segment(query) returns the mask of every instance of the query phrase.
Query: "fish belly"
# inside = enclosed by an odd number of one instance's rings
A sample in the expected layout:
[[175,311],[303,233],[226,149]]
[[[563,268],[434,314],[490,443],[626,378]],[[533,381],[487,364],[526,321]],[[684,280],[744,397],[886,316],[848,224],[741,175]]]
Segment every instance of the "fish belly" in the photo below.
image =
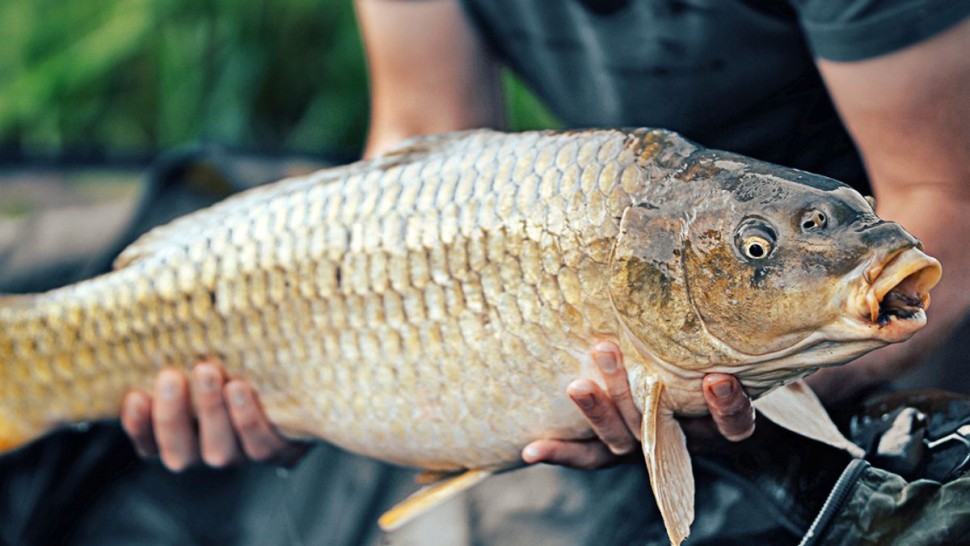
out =
[[637,155],[628,132],[597,131],[569,134],[533,133],[510,135],[482,131],[418,139],[377,159],[281,182],[237,196],[150,232],[122,254],[116,272],[47,293],[0,302],[0,437],[0,445],[15,446],[63,423],[116,417],[124,393],[133,387],[148,388],[161,366],[187,366],[202,355],[218,355],[232,375],[245,377],[256,386],[271,420],[290,436],[322,438],[360,453],[393,462],[436,469],[492,466],[516,460],[523,444],[540,437],[577,438],[588,434],[587,425],[563,393],[570,379],[592,374],[582,355],[597,337],[611,337],[617,329],[608,299],[606,270],[620,215],[634,197]]

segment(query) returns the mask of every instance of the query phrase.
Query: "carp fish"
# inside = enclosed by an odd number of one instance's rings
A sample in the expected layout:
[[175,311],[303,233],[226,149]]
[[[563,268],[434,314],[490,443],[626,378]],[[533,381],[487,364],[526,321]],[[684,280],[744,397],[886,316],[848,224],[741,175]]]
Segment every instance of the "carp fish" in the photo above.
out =
[[686,538],[693,518],[694,487],[688,451],[676,417],[707,414],[700,381],[706,372],[736,375],[763,414],[789,429],[860,455],[861,450],[843,437],[801,378],[821,367],[841,364],[878,347],[905,340],[925,324],[930,289],[940,280],[941,268],[899,224],[879,220],[866,197],[831,179],[696,145],[671,131],[639,129],[506,134],[484,130],[414,138],[380,157],[251,190],[149,232],[120,254],[112,273],[40,294],[4,297],[0,302],[0,449],[13,449],[62,424],[117,417],[126,390],[149,387],[161,366],[190,364],[203,354],[219,356],[230,373],[248,378],[258,390],[270,420],[288,437],[323,439],[359,454],[440,473],[467,472],[429,486],[380,520],[389,529],[493,473],[518,466],[522,447],[537,438],[588,439],[592,429],[564,392],[571,381],[584,376],[603,384],[587,351],[599,340],[614,340],[624,352],[632,392],[642,415],[642,443],[653,492],[673,545]]

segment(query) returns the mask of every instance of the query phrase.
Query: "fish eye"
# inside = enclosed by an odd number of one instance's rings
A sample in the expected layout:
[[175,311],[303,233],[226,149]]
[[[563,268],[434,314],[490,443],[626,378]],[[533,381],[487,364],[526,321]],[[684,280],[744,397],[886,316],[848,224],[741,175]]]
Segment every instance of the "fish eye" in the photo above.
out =
[[761,259],[768,255],[771,250],[771,243],[767,240],[758,236],[750,236],[744,239],[742,249],[743,253],[749,258],[754,259]]
[[735,241],[738,249],[743,256],[751,260],[762,260],[769,256],[773,250],[776,239],[775,231],[762,219],[751,218],[742,223],[736,234]]
[[826,215],[822,211],[815,209],[804,212],[801,221],[801,228],[805,231],[815,231],[824,228],[827,224],[828,220]]

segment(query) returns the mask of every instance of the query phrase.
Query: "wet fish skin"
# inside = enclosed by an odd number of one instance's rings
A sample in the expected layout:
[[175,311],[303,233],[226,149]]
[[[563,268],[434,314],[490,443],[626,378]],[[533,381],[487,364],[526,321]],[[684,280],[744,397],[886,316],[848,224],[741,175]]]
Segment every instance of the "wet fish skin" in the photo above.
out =
[[[149,385],[161,366],[188,364],[203,355],[219,355],[231,374],[244,376],[257,386],[270,419],[290,436],[322,438],[361,454],[436,471],[473,470],[437,492],[452,495],[497,470],[518,464],[521,447],[537,438],[585,439],[593,433],[565,393],[566,384],[580,376],[602,383],[586,352],[597,340],[615,340],[624,352],[634,401],[644,414],[642,436],[651,482],[672,543],[681,543],[693,518],[693,479],[684,439],[674,416],[706,413],[700,381],[707,371],[734,373],[767,417],[799,433],[856,453],[800,378],[823,366],[837,365],[887,343],[905,340],[924,324],[929,289],[940,279],[940,266],[898,225],[880,221],[862,195],[829,179],[697,146],[668,131],[642,129],[508,134],[480,131],[417,138],[379,158],[256,189],[152,231],[121,254],[114,273],[47,293],[0,300],[0,450],[19,446],[61,423],[116,417],[125,391]],[[395,526],[439,501],[419,496],[413,506],[381,521]]]
[[540,436],[578,437],[588,434],[586,424],[562,393],[569,380],[592,371],[582,356],[593,339],[616,331],[604,275],[621,215],[642,188],[642,156],[657,153],[653,176],[665,175],[692,146],[668,132],[595,131],[561,135],[531,133],[511,136],[484,132],[419,140],[382,158],[260,188],[155,230],[122,254],[116,273],[16,302],[0,309],[0,417],[28,439],[60,423],[115,417],[126,389],[148,386],[160,366],[188,364],[201,355],[218,354],[230,372],[247,377],[258,388],[271,419],[290,435],[322,437],[353,450],[395,462],[437,469],[490,466],[516,459],[523,443]]

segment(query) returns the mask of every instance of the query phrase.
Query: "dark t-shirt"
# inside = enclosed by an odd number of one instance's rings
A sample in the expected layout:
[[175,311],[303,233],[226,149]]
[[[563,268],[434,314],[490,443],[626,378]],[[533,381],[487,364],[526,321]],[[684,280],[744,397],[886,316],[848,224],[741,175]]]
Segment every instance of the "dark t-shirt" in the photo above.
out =
[[860,159],[829,98],[813,60],[813,55],[837,61],[854,61],[887,53],[927,38],[970,15],[970,0],[641,0],[464,0],[468,14],[494,52],[527,82],[563,123],[570,127],[607,126],[650,126],[675,130],[704,145],[838,178],[863,190],[868,188]]

